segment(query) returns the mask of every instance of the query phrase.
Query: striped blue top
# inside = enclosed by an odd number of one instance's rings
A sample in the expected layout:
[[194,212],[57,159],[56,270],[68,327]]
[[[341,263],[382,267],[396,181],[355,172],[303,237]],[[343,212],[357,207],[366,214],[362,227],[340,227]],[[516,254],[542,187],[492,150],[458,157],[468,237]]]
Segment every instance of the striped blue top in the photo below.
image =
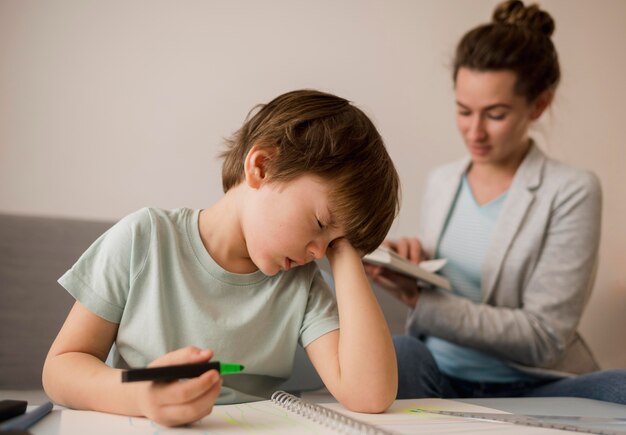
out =
[[[441,273],[450,280],[454,293],[478,304],[482,302],[481,287],[481,269],[501,207],[506,197],[507,191],[490,202],[481,206],[476,202],[465,175],[463,177],[439,243],[435,258],[444,258],[448,260]],[[426,339],[426,344],[433,355],[441,371],[449,376],[475,382],[511,382],[533,379],[527,375],[509,366],[500,359],[482,352],[431,336]]]

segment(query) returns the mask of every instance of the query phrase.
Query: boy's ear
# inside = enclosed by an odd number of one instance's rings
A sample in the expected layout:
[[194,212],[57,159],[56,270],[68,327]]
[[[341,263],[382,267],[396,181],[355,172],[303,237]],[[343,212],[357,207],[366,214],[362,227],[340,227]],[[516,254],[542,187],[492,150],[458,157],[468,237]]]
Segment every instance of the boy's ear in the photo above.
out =
[[531,115],[531,120],[533,121],[537,120],[551,103],[554,96],[554,90],[547,90],[540,95],[535,101],[533,105],[534,106]]
[[277,152],[277,148],[272,146],[265,146],[258,144],[254,144],[247,154],[244,164],[245,181],[252,189],[258,189],[267,179],[267,163]]

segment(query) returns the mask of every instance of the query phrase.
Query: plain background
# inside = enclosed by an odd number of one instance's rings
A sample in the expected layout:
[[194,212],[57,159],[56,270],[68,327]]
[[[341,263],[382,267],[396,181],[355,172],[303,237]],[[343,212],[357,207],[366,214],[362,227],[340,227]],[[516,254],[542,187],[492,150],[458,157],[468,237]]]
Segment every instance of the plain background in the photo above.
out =
[[[293,88],[315,88],[349,98],[371,116],[383,136],[400,174],[403,187],[403,206],[390,236],[415,235],[425,174],[439,164],[466,155],[454,121],[455,104],[450,72],[453,50],[460,36],[472,27],[488,21],[496,1],[486,0],[248,0],[111,0],[68,0],[62,1],[0,0],[0,212],[114,221],[143,206],[204,208],[221,197],[220,159],[224,139],[237,129],[251,108]],[[568,163],[594,171],[602,180],[604,201],[601,261],[595,288],[580,327],[604,368],[626,366],[626,297],[625,230],[626,190],[623,173],[626,162],[623,140],[626,89],[623,80],[626,63],[626,0],[547,0],[540,3],[556,20],[555,40],[564,76],[554,105],[537,126],[534,137],[547,153]]]

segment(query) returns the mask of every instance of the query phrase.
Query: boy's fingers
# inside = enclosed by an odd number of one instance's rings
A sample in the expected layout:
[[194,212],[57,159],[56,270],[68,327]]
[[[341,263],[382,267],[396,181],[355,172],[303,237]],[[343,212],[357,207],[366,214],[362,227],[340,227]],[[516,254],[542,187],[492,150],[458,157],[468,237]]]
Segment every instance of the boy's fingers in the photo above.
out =
[[190,345],[189,347],[181,348],[163,355],[150,363],[147,367],[155,367],[199,362],[203,361],[207,361],[213,356],[213,352],[208,349],[201,349]]
[[210,413],[221,390],[222,380],[218,376],[218,380],[200,395],[196,397],[192,400],[184,403],[178,403],[166,405],[161,408],[160,419],[163,424],[172,425],[177,425],[189,423],[196,421],[204,417]]
[[155,383],[154,388],[155,393],[158,394],[158,400],[161,405],[179,405],[192,402],[201,396],[221,382],[220,374],[215,370],[211,370],[198,377],[182,381],[178,381],[165,383]]
[[200,418],[210,414],[220,393],[223,382],[223,378],[219,378],[217,382],[207,391],[196,399],[194,405],[198,412]]

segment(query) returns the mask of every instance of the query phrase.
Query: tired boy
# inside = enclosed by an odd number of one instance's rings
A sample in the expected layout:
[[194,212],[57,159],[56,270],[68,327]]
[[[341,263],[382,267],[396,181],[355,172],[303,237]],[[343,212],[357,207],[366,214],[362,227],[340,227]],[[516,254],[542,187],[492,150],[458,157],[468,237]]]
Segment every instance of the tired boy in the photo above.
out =
[[[398,384],[395,354],[389,330],[363,270],[361,256],[377,247],[383,240],[398,210],[399,179],[379,133],[364,113],[342,98],[311,90],[289,92],[258,108],[229,142],[223,166],[224,196],[210,208],[200,210],[180,209],[175,210],[143,209],[126,217],[101,236],[59,281],[77,300],[49,352],[43,371],[43,386],[51,399],[68,407],[147,417],[163,425],[177,425],[195,421],[210,413],[214,404],[266,399],[290,374],[297,343],[303,346],[330,393],[349,409],[364,412],[383,412],[394,400]],[[207,361],[212,358],[243,364],[246,372],[221,378],[215,369],[187,381],[120,383],[120,369]],[[336,304],[314,260],[328,257],[336,287]],[[113,368],[104,364],[113,344]]]

